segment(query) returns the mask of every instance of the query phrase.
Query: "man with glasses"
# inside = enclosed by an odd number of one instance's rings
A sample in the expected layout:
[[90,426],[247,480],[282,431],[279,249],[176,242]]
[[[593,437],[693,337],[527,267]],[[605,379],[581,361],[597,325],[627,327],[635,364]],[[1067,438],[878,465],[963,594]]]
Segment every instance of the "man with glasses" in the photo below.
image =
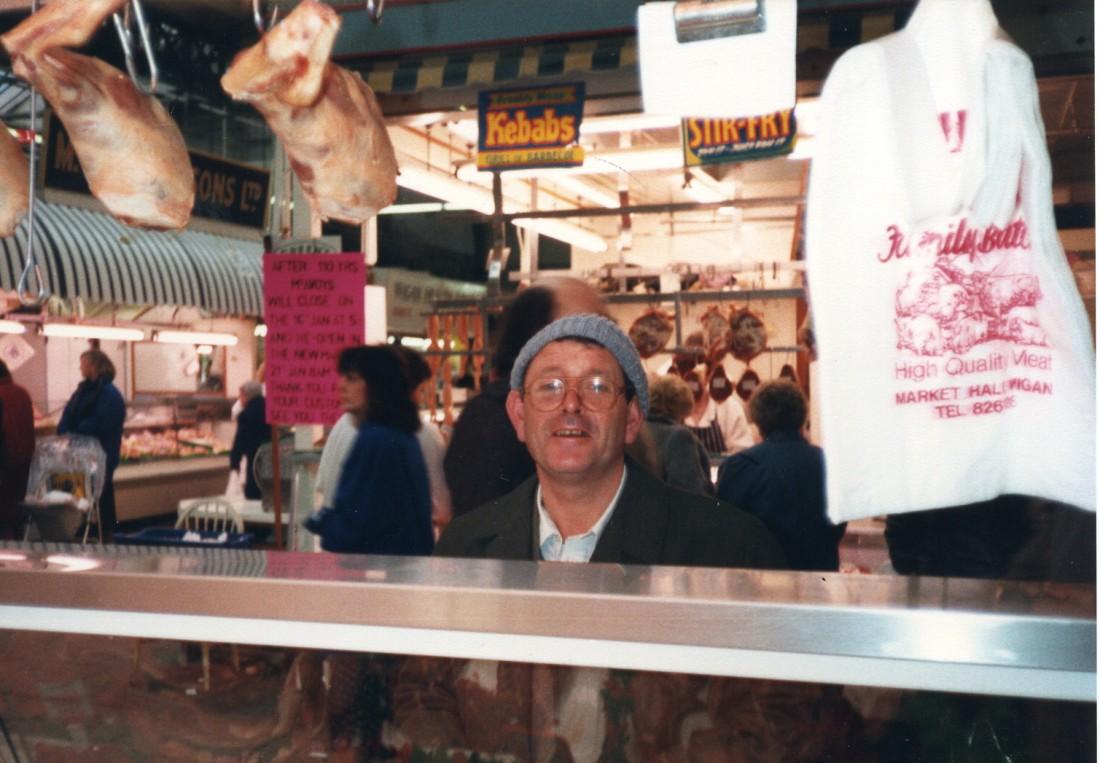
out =
[[[536,474],[509,493],[451,521],[436,544],[435,555],[487,559],[663,565],[775,568],[785,566],[782,551],[762,523],[746,513],[710,498],[673,489],[623,452],[638,437],[648,406],[648,387],[642,363],[631,341],[610,319],[592,314],[573,314],[550,323],[525,343],[513,366],[506,405],[509,418],[535,462]],[[670,759],[679,752],[681,734],[654,733],[642,718],[657,696],[673,696],[684,680],[659,673],[618,671],[613,681],[610,670],[485,661],[452,661],[410,657],[404,661],[394,693],[394,723],[401,733],[425,750],[462,749],[525,760],[592,760],[618,756],[604,749],[625,737],[623,719],[612,720],[605,698],[626,691],[626,706],[637,707],[638,747],[630,760]],[[750,707],[736,710],[753,729],[761,726],[761,711],[751,705],[760,692],[737,689]]]
[[638,437],[648,406],[648,388],[643,364],[628,336],[613,322],[594,313],[566,316],[546,326],[526,343],[513,366],[507,405],[508,416],[536,465],[536,475],[510,493],[452,522],[437,543],[436,555],[500,559],[773,568],[784,566],[782,552],[762,523],[735,508],[670,487],[623,454],[625,447]]

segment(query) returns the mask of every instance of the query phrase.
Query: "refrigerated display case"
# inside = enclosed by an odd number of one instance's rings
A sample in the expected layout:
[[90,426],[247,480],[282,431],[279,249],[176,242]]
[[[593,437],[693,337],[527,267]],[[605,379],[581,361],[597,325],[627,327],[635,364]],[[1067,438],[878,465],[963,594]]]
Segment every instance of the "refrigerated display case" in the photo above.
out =
[[161,396],[139,395],[128,403],[122,444],[121,457],[123,463],[138,463],[154,460],[216,455],[229,452],[233,434],[230,417],[233,400],[220,396]]
[[181,499],[223,494],[226,489],[229,470],[228,452],[234,435],[230,414],[233,400],[220,396],[171,396],[140,395],[128,403],[121,452],[122,461],[114,476],[118,517],[120,521],[174,514]]

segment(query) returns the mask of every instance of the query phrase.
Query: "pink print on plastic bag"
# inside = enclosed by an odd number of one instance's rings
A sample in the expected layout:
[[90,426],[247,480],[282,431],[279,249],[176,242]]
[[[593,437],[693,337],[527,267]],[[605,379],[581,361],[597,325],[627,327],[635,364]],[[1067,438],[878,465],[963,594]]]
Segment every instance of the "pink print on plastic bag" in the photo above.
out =
[[[921,249],[935,256],[930,262],[921,256],[895,294],[897,347],[924,356],[937,356],[949,353],[962,354],[983,343],[1002,340],[1018,345],[1046,346],[1046,336],[1040,324],[1037,306],[1042,296],[1037,276],[1026,271],[1026,262],[1003,257],[981,257],[984,246],[953,246],[949,243],[965,228],[965,218],[947,235],[927,231],[920,239]],[[1009,248],[1027,248],[1026,227],[1020,221],[1017,236],[997,236],[998,244],[1017,244]],[[897,231],[892,234],[892,247],[896,246]],[[991,238],[987,230],[978,240]]]

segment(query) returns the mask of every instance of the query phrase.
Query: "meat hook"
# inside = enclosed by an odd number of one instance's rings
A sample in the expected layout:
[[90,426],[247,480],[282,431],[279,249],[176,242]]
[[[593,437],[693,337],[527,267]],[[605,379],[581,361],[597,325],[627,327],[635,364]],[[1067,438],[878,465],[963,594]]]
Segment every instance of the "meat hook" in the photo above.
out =
[[[140,0],[130,0],[123,14],[114,13],[112,18],[125,56],[126,65],[131,79],[138,88],[148,95],[154,94],[157,88],[158,72],[149,35],[148,26],[145,20]],[[141,83],[134,59],[130,12],[132,7],[134,16],[145,52],[149,71],[149,83],[147,87]]]
[[270,20],[266,25],[263,19],[263,14],[261,10],[261,0],[253,0],[252,4],[253,8],[253,18],[256,29],[262,36],[269,29],[275,25],[278,17],[279,9],[276,4],[273,9]]
[[[40,268],[35,261],[34,250],[34,231],[36,188],[35,184],[37,151],[36,140],[38,136],[37,129],[37,112],[38,102],[36,89],[32,86],[30,90],[29,113],[29,127],[31,138],[29,149],[29,192],[26,225],[27,236],[25,248],[26,262],[17,284],[17,292],[20,303],[25,306],[41,306],[50,297]],[[32,269],[38,285],[37,294],[32,297],[28,284]],[[37,11],[37,0],[31,0],[31,14]]]

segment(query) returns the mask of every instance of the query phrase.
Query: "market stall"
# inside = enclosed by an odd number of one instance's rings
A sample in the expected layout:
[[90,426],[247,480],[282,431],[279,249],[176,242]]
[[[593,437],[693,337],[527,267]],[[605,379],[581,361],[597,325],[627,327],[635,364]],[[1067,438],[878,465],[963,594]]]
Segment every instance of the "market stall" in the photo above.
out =
[[[1092,42],[1075,30],[1091,26],[1094,8],[1076,0],[1051,13],[1008,3],[1002,22],[1021,47],[1005,50],[994,86],[1014,97],[968,102],[891,129],[882,114],[851,125],[844,81],[871,72],[893,85],[872,106],[904,113],[919,65],[895,70],[875,52],[896,42],[914,8],[993,10],[984,0],[651,3],[566,0],[547,9],[509,0],[391,0],[390,8],[319,2],[267,3],[148,0],[169,66],[160,90],[115,59],[119,86],[143,106],[96,122],[134,124],[160,149],[100,162],[67,103],[47,126],[33,96],[12,122],[30,147],[41,136],[46,161],[32,222],[0,243],[0,286],[9,296],[0,351],[38,405],[44,435],[83,376],[79,356],[93,342],[115,365],[127,409],[116,494],[120,520],[215,515],[274,528],[276,549],[247,551],[201,536],[182,548],[0,542],[0,715],[11,752],[30,761],[92,753],[112,759],[293,761],[354,755],[409,760],[698,760],[1095,759],[1096,687],[1094,444],[1094,343],[1080,297],[1094,301]],[[336,379],[332,355],[363,337],[419,338],[434,377],[421,404],[445,434],[486,381],[500,316],[515,294],[548,273],[569,274],[595,289],[652,374],[694,376],[704,401],[740,407],[760,383],[785,377],[829,412],[827,426],[811,411],[810,439],[825,446],[833,520],[849,520],[838,572],[302,553],[301,521],[314,506],[310,452],[341,413],[363,425],[371,386],[358,370]],[[234,394],[266,368],[272,433],[285,444],[256,458],[281,501],[188,501],[225,492]],[[908,532],[936,552],[962,549],[960,567],[893,571],[885,516],[948,508],[949,499],[991,501],[979,521]],[[711,39],[782,34],[706,82],[710,62],[683,60],[678,32],[716,9],[728,15]],[[34,36],[3,36],[14,66],[0,81],[18,105],[30,84],[58,102]],[[964,145],[988,139],[997,182],[937,184],[909,147],[936,144],[939,170],[985,168]],[[618,416],[622,402],[561,372],[546,414],[566,398]],[[46,56],[103,73],[116,40],[79,46],[67,36]],[[981,186],[992,218],[972,227],[953,204]],[[52,0],[45,12],[71,14],[64,29],[95,32],[86,4]],[[656,56],[642,28],[659,12],[672,21]],[[1078,433],[1072,441],[1030,442],[1054,420]],[[540,489],[530,508],[541,532],[555,508]],[[1008,464],[1026,464],[1030,482],[995,481]],[[764,563],[784,564],[749,517]],[[584,443],[584,424],[558,424],[553,436]],[[376,491],[364,490],[343,501],[358,519]],[[631,464],[602,516],[624,522],[619,503]],[[811,161],[836,173],[839,191],[815,181]],[[1002,380],[994,355],[1028,370]],[[726,504],[699,497],[722,530]],[[386,291],[384,320],[362,290]],[[719,443],[701,456],[716,468],[729,450]],[[655,71],[668,113],[651,106]],[[688,515],[689,497],[659,485]],[[524,551],[545,560],[536,531]],[[824,81],[841,71],[841,97]],[[1032,30],[1053,23],[1052,44]],[[866,269],[890,282],[868,288]],[[753,106],[729,105],[751,90]]]

